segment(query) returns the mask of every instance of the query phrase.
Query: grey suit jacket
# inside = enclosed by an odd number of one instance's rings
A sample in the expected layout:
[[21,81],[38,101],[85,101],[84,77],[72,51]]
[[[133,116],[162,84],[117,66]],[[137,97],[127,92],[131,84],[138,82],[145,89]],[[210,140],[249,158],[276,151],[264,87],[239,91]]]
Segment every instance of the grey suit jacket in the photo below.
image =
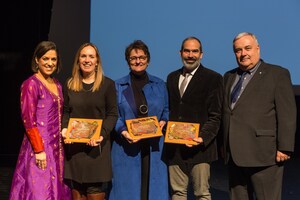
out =
[[296,107],[295,98],[288,70],[279,66],[268,64],[263,61],[241,95],[234,108],[230,109],[230,90],[235,78],[237,69],[232,70],[224,74],[224,97],[223,106],[222,127],[224,138],[224,142],[225,162],[228,162],[230,155],[237,166],[246,167],[254,167],[275,165],[276,161],[276,150],[293,152],[296,128]]

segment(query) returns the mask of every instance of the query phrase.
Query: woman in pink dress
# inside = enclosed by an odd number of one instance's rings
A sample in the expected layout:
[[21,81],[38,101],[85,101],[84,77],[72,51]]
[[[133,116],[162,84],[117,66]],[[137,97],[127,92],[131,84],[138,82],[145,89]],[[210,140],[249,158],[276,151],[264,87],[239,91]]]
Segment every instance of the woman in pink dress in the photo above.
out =
[[24,138],[21,147],[12,182],[9,200],[39,200],[44,199],[55,200],[66,200],[70,199],[70,189],[64,184],[63,177],[63,171],[64,155],[63,144],[60,130],[63,104],[63,100],[61,84],[51,75],[56,71],[58,72],[60,68],[60,61],[57,48],[53,42],[47,41],[43,41],[37,45],[33,55],[31,67],[34,74],[22,83],[21,90],[21,115],[25,130]]

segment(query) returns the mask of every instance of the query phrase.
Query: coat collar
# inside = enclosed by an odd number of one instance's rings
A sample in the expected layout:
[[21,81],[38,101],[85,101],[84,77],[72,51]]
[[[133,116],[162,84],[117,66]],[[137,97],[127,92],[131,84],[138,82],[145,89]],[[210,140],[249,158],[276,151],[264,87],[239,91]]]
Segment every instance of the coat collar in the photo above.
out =
[[[131,85],[131,79],[129,74],[127,75],[122,78],[116,81],[122,85]],[[147,75],[149,79],[149,82],[158,82],[158,80],[153,76],[146,72]]]

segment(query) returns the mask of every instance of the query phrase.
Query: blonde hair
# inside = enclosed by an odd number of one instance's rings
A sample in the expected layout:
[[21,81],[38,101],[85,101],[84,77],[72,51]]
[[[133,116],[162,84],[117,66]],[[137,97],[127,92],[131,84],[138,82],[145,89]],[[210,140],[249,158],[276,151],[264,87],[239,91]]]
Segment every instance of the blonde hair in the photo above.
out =
[[100,89],[102,82],[103,84],[104,78],[104,72],[103,72],[101,60],[99,52],[97,48],[94,44],[90,43],[85,43],[81,45],[77,51],[74,61],[73,66],[72,73],[72,77],[68,80],[67,87],[71,90],[75,91],[76,92],[82,91],[83,89],[82,79],[83,79],[82,73],[80,67],[79,60],[80,54],[83,48],[90,46],[94,48],[96,53],[97,63],[96,62],[95,76],[95,80],[94,84],[92,88],[92,92],[94,92]]

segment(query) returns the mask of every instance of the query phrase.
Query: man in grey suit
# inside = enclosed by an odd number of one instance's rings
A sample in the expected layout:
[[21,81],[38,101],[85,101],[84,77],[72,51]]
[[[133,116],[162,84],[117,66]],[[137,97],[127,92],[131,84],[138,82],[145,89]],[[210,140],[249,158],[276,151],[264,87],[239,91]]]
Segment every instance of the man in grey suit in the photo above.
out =
[[289,71],[282,67],[266,63],[260,58],[260,47],[255,34],[244,32],[237,35],[233,41],[233,48],[238,66],[239,67],[225,73],[224,78],[224,89],[223,114],[222,121],[224,140],[224,151],[225,161],[228,165],[229,175],[230,196],[232,200],[252,200],[254,196],[259,200],[280,200],[281,196],[284,162],[289,159],[294,149],[294,144],[296,128],[296,107],[295,98],[292,87]]
[[165,149],[166,157],[168,161],[172,200],[186,200],[189,183],[191,182],[193,187],[193,193],[196,200],[211,200],[211,195],[209,189],[210,163],[217,159],[216,138],[220,126],[223,94],[223,80],[221,75],[203,66],[200,62],[203,56],[202,45],[199,39],[192,37],[187,37],[182,43],[180,54],[184,66],[170,73],[167,79],[167,85],[169,96],[169,120],[174,121],[181,122],[200,123],[200,134],[193,140],[197,143],[196,145],[184,144],[165,144]]

